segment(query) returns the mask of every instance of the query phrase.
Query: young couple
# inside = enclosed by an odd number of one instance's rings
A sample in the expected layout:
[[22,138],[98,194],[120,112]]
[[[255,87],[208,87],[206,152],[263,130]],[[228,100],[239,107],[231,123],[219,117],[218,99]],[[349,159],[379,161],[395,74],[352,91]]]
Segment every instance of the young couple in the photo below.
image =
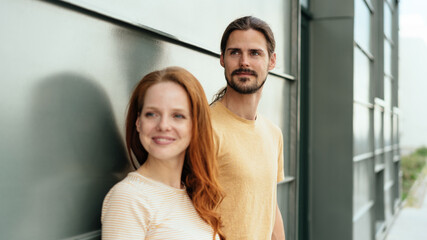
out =
[[281,130],[256,112],[268,71],[274,69],[276,60],[274,36],[269,26],[263,21],[254,17],[244,17],[235,20],[227,27],[222,37],[220,63],[224,68],[227,85],[218,95],[213,104],[209,107],[203,88],[195,77],[183,68],[171,67],[150,73],[139,82],[131,96],[126,123],[126,142],[129,155],[136,171],[129,173],[127,177],[113,187],[105,197],[102,212],[102,239],[109,239],[252,239],[256,240],[285,239],[282,218],[276,201],[276,184],[283,179],[283,143]]

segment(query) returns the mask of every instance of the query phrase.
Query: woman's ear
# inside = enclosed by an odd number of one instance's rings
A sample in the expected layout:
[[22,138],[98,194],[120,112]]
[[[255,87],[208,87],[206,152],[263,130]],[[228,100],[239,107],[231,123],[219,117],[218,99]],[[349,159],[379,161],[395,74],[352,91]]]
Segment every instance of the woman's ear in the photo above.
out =
[[140,132],[140,122],[141,124],[140,120],[140,116],[138,116],[135,123],[137,132]]

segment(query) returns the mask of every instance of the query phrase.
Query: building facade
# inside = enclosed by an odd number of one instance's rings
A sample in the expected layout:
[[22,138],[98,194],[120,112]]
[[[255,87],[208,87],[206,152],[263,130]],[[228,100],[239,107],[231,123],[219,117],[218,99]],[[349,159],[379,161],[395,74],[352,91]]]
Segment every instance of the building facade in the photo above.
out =
[[219,63],[219,45],[222,33],[229,22],[241,16],[253,15],[269,23],[276,37],[277,67],[269,74],[258,111],[283,129],[285,180],[278,185],[278,203],[283,215],[287,240],[355,239],[382,239],[400,205],[399,178],[400,167],[398,123],[399,119],[397,66],[398,36],[398,0],[276,0],[266,1],[246,0],[226,1],[168,0],[148,1],[78,0],[46,1],[17,0],[4,2],[0,10],[2,35],[1,53],[0,108],[2,115],[0,122],[1,181],[0,232],[1,239],[100,239],[100,209],[106,192],[129,171],[124,143],[124,119],[129,96],[135,84],[148,72],[173,65],[186,68],[199,79],[210,99],[225,83],[223,70]]

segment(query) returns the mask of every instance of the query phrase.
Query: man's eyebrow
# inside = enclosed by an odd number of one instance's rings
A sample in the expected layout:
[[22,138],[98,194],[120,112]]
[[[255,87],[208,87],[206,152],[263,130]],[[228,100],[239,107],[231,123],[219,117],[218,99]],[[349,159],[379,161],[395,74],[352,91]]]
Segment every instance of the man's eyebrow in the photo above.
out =
[[226,51],[239,51],[242,49],[238,48],[227,48]]
[[255,51],[264,52],[264,50],[262,49],[258,49],[254,48],[256,49],[248,49],[251,51]]
[[[226,51],[241,51],[241,49],[239,48],[227,48]],[[264,50],[260,48],[255,48],[253,49],[249,49],[249,51],[251,51],[254,52],[252,51],[264,52]]]

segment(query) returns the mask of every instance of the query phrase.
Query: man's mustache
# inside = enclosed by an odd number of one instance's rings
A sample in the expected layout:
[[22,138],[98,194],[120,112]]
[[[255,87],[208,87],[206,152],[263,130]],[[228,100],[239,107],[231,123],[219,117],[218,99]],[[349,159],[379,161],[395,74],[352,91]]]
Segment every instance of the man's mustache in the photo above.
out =
[[242,73],[245,73],[256,76],[257,78],[258,74],[256,72],[250,69],[239,68],[239,69],[234,70],[231,74],[231,76]]

